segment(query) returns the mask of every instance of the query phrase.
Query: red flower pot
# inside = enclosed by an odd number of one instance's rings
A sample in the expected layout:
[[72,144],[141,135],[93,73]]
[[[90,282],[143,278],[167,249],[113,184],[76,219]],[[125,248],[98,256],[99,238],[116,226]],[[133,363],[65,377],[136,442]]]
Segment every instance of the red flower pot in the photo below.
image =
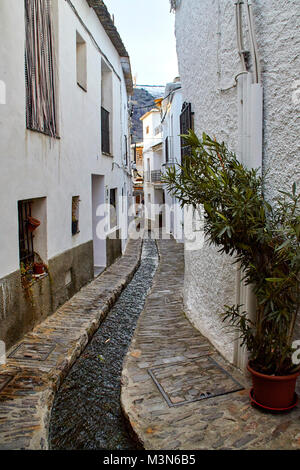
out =
[[34,267],[34,273],[37,274],[43,274],[45,272],[45,268],[43,264],[41,263],[34,263],[33,269]]
[[300,371],[290,375],[284,376],[272,376],[263,374],[256,371],[248,364],[247,369],[252,374],[253,390],[253,397],[255,402],[265,408],[276,410],[284,410],[292,407],[295,402],[295,392],[296,380],[300,373]]
[[40,221],[39,220],[34,218],[30,216],[27,220],[28,229],[31,233],[32,232],[40,225]]

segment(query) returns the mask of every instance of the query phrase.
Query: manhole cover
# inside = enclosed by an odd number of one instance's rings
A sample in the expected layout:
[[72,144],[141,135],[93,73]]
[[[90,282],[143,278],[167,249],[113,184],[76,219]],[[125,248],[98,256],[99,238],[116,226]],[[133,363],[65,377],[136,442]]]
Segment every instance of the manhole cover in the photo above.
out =
[[210,356],[204,356],[196,359],[192,361],[160,366],[147,370],[170,407],[177,406],[193,402],[242,390],[244,387],[240,384]]
[[0,393],[3,390],[14,377],[13,375],[4,374],[0,374]]
[[32,343],[26,342],[22,342],[13,352],[9,354],[9,357],[19,360],[28,360],[45,361],[48,357],[55,347],[55,344],[51,343],[38,343],[36,342]]

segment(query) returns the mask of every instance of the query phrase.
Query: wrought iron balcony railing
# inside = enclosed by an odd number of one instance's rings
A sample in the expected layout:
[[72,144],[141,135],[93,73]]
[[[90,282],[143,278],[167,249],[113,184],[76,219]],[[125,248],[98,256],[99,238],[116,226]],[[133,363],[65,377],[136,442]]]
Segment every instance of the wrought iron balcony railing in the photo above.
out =
[[160,183],[161,181],[162,174],[161,170],[155,170],[151,171],[151,182],[154,183]]
[[164,165],[163,164],[164,168],[167,168],[175,166],[176,162],[175,160],[171,160],[167,161]]

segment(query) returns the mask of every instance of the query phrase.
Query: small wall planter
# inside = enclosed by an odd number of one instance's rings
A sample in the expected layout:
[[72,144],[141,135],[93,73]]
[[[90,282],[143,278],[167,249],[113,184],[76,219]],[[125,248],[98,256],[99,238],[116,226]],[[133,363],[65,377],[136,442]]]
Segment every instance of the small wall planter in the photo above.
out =
[[34,271],[34,274],[39,274],[37,275],[44,274],[45,270],[45,268],[44,264],[40,263],[34,263],[33,267]]

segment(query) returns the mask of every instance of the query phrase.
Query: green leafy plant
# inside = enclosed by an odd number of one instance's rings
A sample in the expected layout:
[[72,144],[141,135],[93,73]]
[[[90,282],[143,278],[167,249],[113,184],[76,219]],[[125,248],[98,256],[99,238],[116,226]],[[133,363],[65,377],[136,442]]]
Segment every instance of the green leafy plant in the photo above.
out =
[[34,306],[34,297],[32,287],[32,278],[33,270],[32,263],[27,263],[21,262],[20,266],[21,280],[22,287],[24,291],[25,298],[29,300],[32,306],[33,308]]
[[204,229],[207,241],[217,246],[220,252],[232,255],[236,262],[240,263],[245,283],[251,286],[256,296],[257,306],[255,319],[251,320],[241,305],[225,306],[226,310],[222,314],[224,321],[239,331],[240,335],[250,354],[250,365],[259,372],[271,375],[284,375],[290,373],[296,369],[292,362],[292,344],[294,330],[299,307],[300,229],[300,213],[299,204],[300,196],[296,191],[296,184],[293,184],[291,192],[280,192],[280,196],[271,205],[263,196],[262,179],[257,169],[247,169],[227,147],[224,143],[217,142],[204,133],[201,140],[191,130],[187,135],[182,136],[186,141],[189,151],[181,164],[167,169],[164,180],[168,190],[178,199],[182,206],[187,204],[196,207],[201,203],[204,207]]

